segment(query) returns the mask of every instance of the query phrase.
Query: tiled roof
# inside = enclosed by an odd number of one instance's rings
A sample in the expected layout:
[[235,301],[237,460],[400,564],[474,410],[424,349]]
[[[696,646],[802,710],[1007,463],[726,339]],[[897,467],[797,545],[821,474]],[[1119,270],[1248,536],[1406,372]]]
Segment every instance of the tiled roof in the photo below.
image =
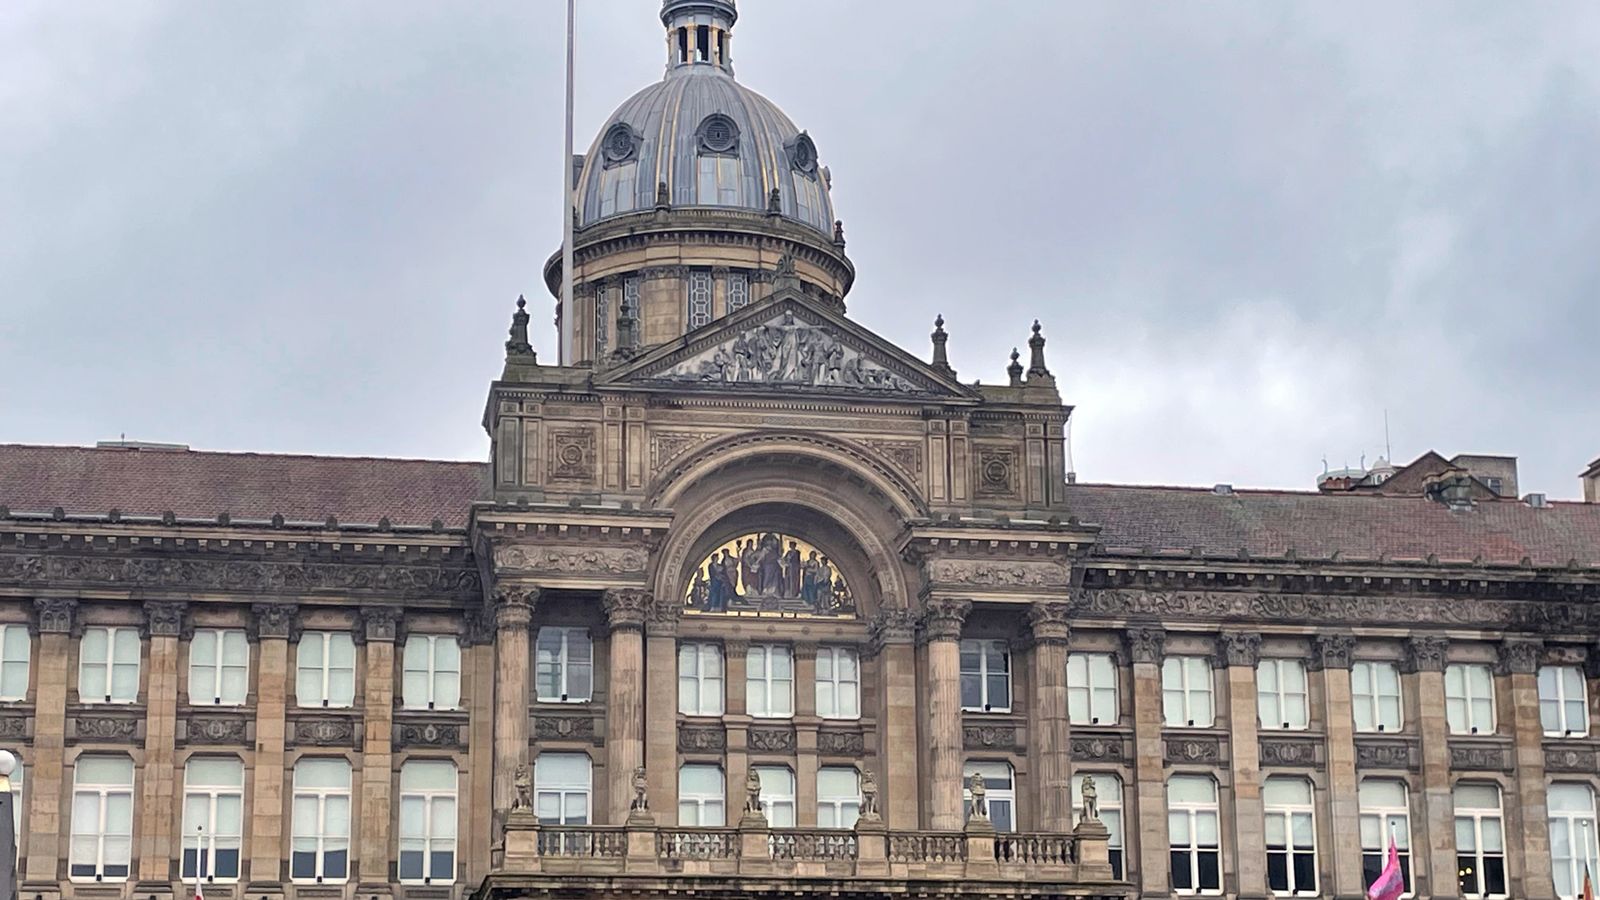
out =
[[1453,510],[1438,502],[1417,496],[1395,497],[1367,494],[1255,491],[1215,492],[1209,489],[1076,484],[1066,488],[1069,513],[1084,522],[1102,525],[1100,551],[1198,551],[1208,555],[1236,555],[1243,550],[1256,557],[1282,557],[1292,550],[1299,558],[1327,558],[1336,553],[1343,559],[1424,560],[1433,555],[1441,562],[1483,561],[1488,564],[1520,564],[1525,558],[1537,566],[1565,566],[1575,559],[1582,565],[1600,565],[1600,504],[1554,502],[1541,509],[1512,499],[1480,501],[1469,509]]
[[289,522],[322,522],[331,516],[347,524],[374,524],[386,516],[394,526],[428,526],[436,519],[453,528],[465,526],[470,504],[486,493],[487,465],[480,463],[369,458],[13,445],[0,445],[0,504],[16,512],[46,512],[61,506],[68,515],[104,515],[114,508],[127,515],[161,515],[170,510],[180,518],[214,518],[225,512],[235,520],[266,520],[279,513]]

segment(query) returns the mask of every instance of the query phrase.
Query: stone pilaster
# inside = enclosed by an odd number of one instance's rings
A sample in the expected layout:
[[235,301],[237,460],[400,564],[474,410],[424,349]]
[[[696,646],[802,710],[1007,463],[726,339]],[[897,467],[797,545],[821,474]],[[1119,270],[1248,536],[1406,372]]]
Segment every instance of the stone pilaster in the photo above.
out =
[[298,637],[298,611],[293,604],[255,603],[251,625],[256,642],[256,741],[253,771],[252,810],[246,848],[249,855],[248,894],[282,893],[282,859],[288,854],[284,831],[290,812],[285,794],[285,751],[287,688],[292,676],[287,666],[289,642]]
[[[726,753],[725,757],[728,800],[727,806],[729,821],[733,821],[735,799],[741,795],[742,785],[746,785],[750,769],[748,750],[748,736],[752,720],[748,713],[748,687],[747,683],[749,640],[740,638],[724,640],[725,672],[725,709]],[[676,767],[671,776],[676,779]]]
[[910,610],[902,608],[881,609],[872,622],[868,650],[877,667],[878,699],[879,771],[883,776],[879,782],[882,792],[880,806],[887,828],[913,830],[919,827],[919,759],[917,713],[918,692],[914,641],[915,620]]
[[816,659],[818,647],[815,643],[805,642],[794,645],[795,705],[794,723],[796,742],[795,772],[797,781],[796,790],[796,824],[800,827],[816,827],[817,789],[816,781],[819,764],[817,745],[820,722],[816,710]]
[[1552,874],[1542,727],[1539,710],[1537,671],[1544,645],[1537,640],[1507,640],[1500,647],[1499,672],[1509,680],[1507,695],[1510,702],[1501,708],[1509,710],[1514,741],[1516,781],[1514,797],[1507,798],[1507,836],[1520,835],[1520,840],[1508,837],[1508,854],[1520,853],[1523,884],[1509,884],[1510,895],[1535,900],[1549,900],[1555,896]]
[[928,811],[927,827],[934,830],[953,831],[963,828],[962,779],[963,754],[959,648],[962,626],[972,606],[970,600],[930,599],[925,603],[920,636],[924,646],[928,684],[926,745],[929,765],[927,781]]
[[530,630],[533,610],[539,596],[539,588],[521,587],[502,587],[495,592],[496,660],[495,688],[494,775],[493,807],[498,821],[512,808],[516,794],[515,779],[518,769],[529,764],[529,741],[531,674]]
[[1427,890],[1433,898],[1453,898],[1459,896],[1459,888],[1454,827],[1454,807],[1451,789],[1450,758],[1444,675],[1449,642],[1442,636],[1413,636],[1406,643],[1405,669],[1414,676],[1422,759],[1422,790],[1425,836]]
[[1362,897],[1364,893],[1359,826],[1358,784],[1355,763],[1354,725],[1350,671],[1355,643],[1353,635],[1333,633],[1316,636],[1310,667],[1322,673],[1324,702],[1323,719],[1326,735],[1329,807],[1331,817],[1329,858],[1333,875],[1333,896],[1342,900]]
[[1222,658],[1226,665],[1230,735],[1229,748],[1232,789],[1234,797],[1234,830],[1239,899],[1248,900],[1267,897],[1263,796],[1259,760],[1256,675],[1260,656],[1261,635],[1257,632],[1229,632],[1221,635]]
[[35,599],[35,630],[38,636],[34,722],[33,766],[26,772],[30,802],[26,818],[28,856],[22,877],[26,895],[59,896],[59,866],[66,856],[65,821],[62,814],[65,713],[69,673],[70,643],[76,622],[77,600],[65,598]]
[[[459,640],[463,651],[462,664],[463,703],[468,711],[468,795],[475,804],[493,795],[493,743],[495,667],[494,650],[495,628],[489,612],[480,606],[466,611],[459,624]],[[494,840],[494,816],[479,813],[468,815],[463,823],[461,845],[467,883],[479,884],[491,867],[491,850]]]
[[1070,607],[1064,601],[1035,602],[1027,611],[1032,643],[1030,658],[1032,692],[1028,709],[1028,745],[1030,769],[1038,786],[1038,806],[1035,814],[1037,831],[1066,834],[1072,830],[1070,725],[1068,715],[1068,692],[1066,678]]
[[1161,668],[1164,657],[1165,631],[1157,627],[1134,627],[1127,632],[1127,652],[1132,665],[1135,760],[1134,769],[1136,813],[1127,817],[1129,836],[1139,840],[1139,869],[1143,898],[1165,898],[1169,891],[1169,846],[1165,786]]
[[178,641],[183,630],[186,607],[184,603],[148,602],[144,604],[144,634],[147,640],[146,735],[140,804],[137,812],[139,841],[138,864],[139,894],[171,893],[171,862],[177,854],[174,836],[176,821],[177,774],[174,763],[178,690]]
[[365,656],[364,727],[359,840],[356,867],[360,894],[391,894],[390,877],[392,792],[394,683],[396,642],[401,610],[391,607],[365,607],[361,609],[358,635],[363,639]]
[[653,605],[649,592],[631,589],[613,589],[605,592],[603,602],[610,629],[606,744],[608,779],[609,824],[622,825],[627,821],[634,794],[632,785],[635,770],[644,765],[645,658],[644,625]]
[[646,664],[648,676],[646,687],[645,753],[650,805],[656,812],[658,822],[668,824],[676,821],[677,797],[677,722],[678,713],[677,672],[678,630],[682,614],[681,603],[657,597],[651,607],[646,642]]

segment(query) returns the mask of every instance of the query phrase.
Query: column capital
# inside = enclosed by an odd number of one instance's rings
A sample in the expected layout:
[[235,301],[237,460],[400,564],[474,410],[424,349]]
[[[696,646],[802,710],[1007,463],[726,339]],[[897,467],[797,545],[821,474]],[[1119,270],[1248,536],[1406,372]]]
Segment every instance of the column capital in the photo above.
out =
[[1161,664],[1164,658],[1165,630],[1156,626],[1142,626],[1129,628],[1125,635],[1127,649],[1130,660],[1136,664],[1140,663]]
[[403,611],[395,607],[377,606],[365,606],[360,608],[355,633],[358,643],[374,642],[385,643],[396,643]]
[[797,661],[802,660],[815,660],[819,648],[817,643],[813,641],[798,641],[794,643],[792,648],[794,657]]
[[609,626],[613,632],[622,631],[643,632],[646,620],[651,613],[652,597],[648,591],[630,588],[613,588],[605,591],[602,597],[602,602]]
[[493,613],[478,604],[463,611],[462,616],[458,623],[458,641],[461,648],[465,649],[477,646],[488,646],[494,644],[495,622]]
[[901,607],[880,608],[869,624],[867,653],[874,656],[882,652],[884,647],[892,645],[908,645],[914,643],[916,632],[916,617],[911,610]]
[[540,587],[521,584],[508,584],[496,585],[492,594],[494,606],[498,608],[509,606],[525,606],[531,611],[537,605],[542,592]]
[[1060,601],[1038,601],[1029,606],[1027,616],[1032,635],[1032,640],[1035,645],[1053,645],[1066,646],[1070,637],[1070,604]]
[[922,615],[919,625],[921,642],[938,641],[942,640],[953,641],[959,640],[965,620],[972,608],[972,602],[968,600],[941,598],[930,598],[925,601]]
[[681,599],[669,597],[654,597],[649,607],[647,628],[650,635],[664,637],[676,637],[682,619],[684,607]]
[[723,639],[722,643],[725,657],[729,659],[736,657],[742,657],[746,655],[751,645],[751,641],[746,637],[732,637]]
[[1350,669],[1353,663],[1353,656],[1356,640],[1353,635],[1340,633],[1317,634],[1313,639],[1314,651],[1310,659],[1310,670],[1317,671],[1332,669]]
[[252,617],[248,627],[254,640],[271,639],[298,640],[300,631],[298,609],[297,605],[284,603],[258,603],[252,605]]
[[1535,639],[1521,639],[1511,638],[1503,641],[1499,647],[1498,670],[1501,674],[1536,674],[1544,647],[1543,641]]
[[1221,657],[1227,667],[1240,666],[1253,668],[1258,665],[1260,657],[1261,634],[1257,632],[1225,632],[1220,635]]
[[35,616],[32,629],[36,634],[49,633],[73,634],[75,630],[78,601],[70,598],[39,598],[34,600]]
[[1415,635],[1408,638],[1405,644],[1404,670],[1408,673],[1423,672],[1442,672],[1445,667],[1449,644],[1448,638],[1432,635]]
[[148,639],[154,637],[175,637],[186,636],[186,622],[187,604],[183,602],[147,601],[143,605],[144,619],[142,625],[143,638]]

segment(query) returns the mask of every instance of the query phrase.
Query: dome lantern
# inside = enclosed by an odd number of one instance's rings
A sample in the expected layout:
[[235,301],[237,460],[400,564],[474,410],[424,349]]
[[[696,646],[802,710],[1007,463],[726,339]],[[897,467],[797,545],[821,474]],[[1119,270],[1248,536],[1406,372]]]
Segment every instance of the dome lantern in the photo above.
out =
[[661,19],[668,31],[668,70],[682,66],[709,65],[732,73],[731,30],[738,17],[735,0],[664,0]]

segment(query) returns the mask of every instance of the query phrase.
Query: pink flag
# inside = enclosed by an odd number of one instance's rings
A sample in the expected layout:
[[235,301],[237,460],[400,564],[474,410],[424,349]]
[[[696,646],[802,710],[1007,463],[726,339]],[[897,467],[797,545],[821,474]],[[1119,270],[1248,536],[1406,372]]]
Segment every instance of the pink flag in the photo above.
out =
[[1396,844],[1392,835],[1386,864],[1383,870],[1367,891],[1366,896],[1369,900],[1399,900],[1405,892],[1406,888]]

